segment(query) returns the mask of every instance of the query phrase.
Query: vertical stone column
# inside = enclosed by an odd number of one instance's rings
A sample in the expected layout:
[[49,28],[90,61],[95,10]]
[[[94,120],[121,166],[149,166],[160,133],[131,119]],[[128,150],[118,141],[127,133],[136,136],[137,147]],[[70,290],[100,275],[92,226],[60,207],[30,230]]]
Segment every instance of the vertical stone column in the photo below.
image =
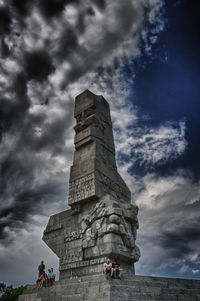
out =
[[75,104],[75,111],[74,115],[76,119],[75,132],[75,149],[73,161],[70,172],[68,204],[72,207],[70,209],[52,216],[44,232],[43,239],[47,244],[57,255],[60,259],[60,278],[67,278],[73,276],[80,276],[98,273],[102,271],[102,265],[106,257],[117,258],[126,273],[133,273],[133,263],[139,259],[140,253],[138,248],[135,243],[138,224],[137,216],[138,210],[137,206],[131,204],[131,195],[129,189],[117,171],[115,156],[115,151],[109,105],[107,101],[101,96],[95,95],[87,90],[76,97]]
[[130,201],[130,191],[117,171],[115,156],[115,151],[109,105],[107,101],[101,96],[97,96],[87,90],[75,98],[75,113],[74,115],[76,119],[75,132],[75,148],[73,164],[71,168],[69,186],[69,195],[68,204],[72,206],[77,203],[83,202],[93,198],[101,198],[107,192],[125,200]]

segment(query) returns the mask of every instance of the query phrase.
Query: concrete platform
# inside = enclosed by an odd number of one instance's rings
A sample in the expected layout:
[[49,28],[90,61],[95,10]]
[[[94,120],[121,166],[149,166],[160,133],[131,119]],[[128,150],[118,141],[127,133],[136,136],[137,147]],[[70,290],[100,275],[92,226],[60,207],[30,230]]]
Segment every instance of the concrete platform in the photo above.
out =
[[95,301],[148,301],[200,301],[200,280],[188,279],[141,276],[134,275],[128,278],[106,280],[104,275],[93,275],[83,277],[56,281],[53,286],[48,288],[36,289],[34,285],[29,285],[27,288],[19,298],[19,301]]

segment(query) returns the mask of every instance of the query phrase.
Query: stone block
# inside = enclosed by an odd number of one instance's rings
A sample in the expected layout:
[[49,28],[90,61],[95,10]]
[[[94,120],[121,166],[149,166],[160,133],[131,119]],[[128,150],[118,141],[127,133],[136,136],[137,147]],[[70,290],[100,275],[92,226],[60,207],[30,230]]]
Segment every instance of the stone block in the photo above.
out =
[[113,279],[109,281],[105,279],[105,276],[99,273],[98,275],[93,275],[70,279],[64,279],[56,282],[52,287],[39,290],[30,287],[19,297],[19,301],[59,301],[63,300],[98,301],[114,301],[118,300],[123,301],[140,301],[144,300],[153,301],[198,301],[200,296],[199,292],[200,290],[200,280],[196,280],[168,278],[144,276],[135,276],[131,275],[127,278],[122,276],[122,280]]

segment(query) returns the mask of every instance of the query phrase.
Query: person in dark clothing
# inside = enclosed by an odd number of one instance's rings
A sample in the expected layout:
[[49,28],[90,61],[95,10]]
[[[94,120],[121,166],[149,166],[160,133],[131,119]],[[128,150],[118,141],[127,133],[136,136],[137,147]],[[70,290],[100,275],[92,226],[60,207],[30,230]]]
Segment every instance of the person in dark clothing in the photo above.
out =
[[121,271],[120,264],[116,261],[118,260],[114,260],[114,262],[112,264],[112,277],[116,279],[117,277],[117,279],[121,279],[122,269]]
[[38,266],[38,270],[39,274],[38,272],[38,278],[42,275],[44,270],[45,270],[45,266],[43,261],[41,261],[40,265]]

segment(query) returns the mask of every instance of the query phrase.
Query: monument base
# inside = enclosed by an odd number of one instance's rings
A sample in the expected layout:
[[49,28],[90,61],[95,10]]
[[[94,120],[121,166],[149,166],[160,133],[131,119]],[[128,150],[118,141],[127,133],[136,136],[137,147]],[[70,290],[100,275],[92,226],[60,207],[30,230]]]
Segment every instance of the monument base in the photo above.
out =
[[120,280],[116,279],[106,280],[104,275],[100,274],[101,275],[93,275],[76,278],[59,280],[55,282],[52,287],[37,289],[33,285],[29,285],[27,288],[19,298],[19,301],[95,301],[141,301],[145,300],[152,301],[200,301],[200,280],[188,279],[170,278],[133,275],[127,278],[124,277]]

